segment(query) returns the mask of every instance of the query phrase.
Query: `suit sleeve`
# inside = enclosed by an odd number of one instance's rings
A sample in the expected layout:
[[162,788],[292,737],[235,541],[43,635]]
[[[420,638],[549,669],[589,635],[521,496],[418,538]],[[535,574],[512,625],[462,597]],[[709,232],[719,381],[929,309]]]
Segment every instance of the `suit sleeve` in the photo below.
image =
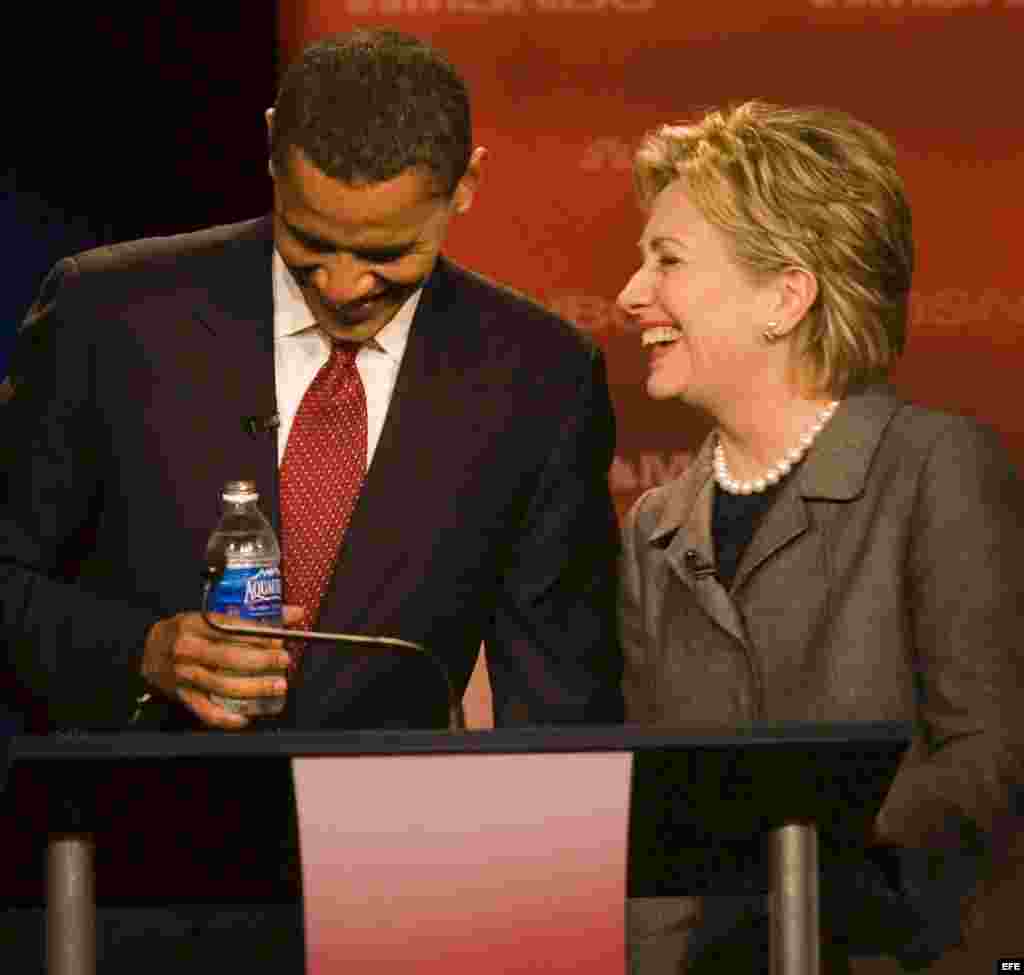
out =
[[1013,813],[1024,779],[1024,727],[1021,694],[1024,687],[1024,655],[1021,650],[1024,579],[1019,567],[1024,544],[1024,511],[1021,484],[994,432],[957,417],[932,446],[919,486],[908,568],[920,718],[923,732],[895,780],[879,818],[878,831],[881,839],[905,845],[956,845],[963,828],[976,825],[989,832]]
[[112,727],[125,723],[143,686],[139,671],[145,635],[156,617],[151,611],[91,594],[74,583],[74,567],[104,500],[108,452],[103,424],[98,422],[92,377],[95,352],[91,321],[75,312],[79,275],[72,258],[54,268],[20,331],[10,366],[14,393],[0,411],[0,638],[7,646],[2,689],[18,711],[31,714],[30,725]]
[[622,660],[616,632],[615,613],[618,528],[607,479],[614,449],[615,425],[601,353],[592,347],[586,371],[578,386],[576,397],[560,420],[558,432],[531,497],[514,550],[499,581],[497,599],[486,642],[496,724],[619,723],[623,717],[621,686]]

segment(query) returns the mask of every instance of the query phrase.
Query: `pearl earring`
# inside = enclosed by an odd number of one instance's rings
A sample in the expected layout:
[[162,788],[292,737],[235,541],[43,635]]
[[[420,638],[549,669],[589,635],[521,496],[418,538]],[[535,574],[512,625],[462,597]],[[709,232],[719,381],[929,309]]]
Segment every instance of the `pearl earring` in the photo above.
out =
[[778,330],[778,324],[775,322],[770,322],[762,333],[762,337],[767,344],[773,344],[781,338],[781,336]]

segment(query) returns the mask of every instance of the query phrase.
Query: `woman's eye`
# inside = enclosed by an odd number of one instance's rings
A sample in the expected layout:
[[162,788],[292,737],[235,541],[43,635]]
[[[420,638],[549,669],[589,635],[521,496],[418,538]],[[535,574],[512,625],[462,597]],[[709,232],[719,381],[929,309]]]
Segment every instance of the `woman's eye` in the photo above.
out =
[[678,258],[670,255],[659,255],[656,259],[656,263],[659,268],[666,268],[679,265],[682,261]]

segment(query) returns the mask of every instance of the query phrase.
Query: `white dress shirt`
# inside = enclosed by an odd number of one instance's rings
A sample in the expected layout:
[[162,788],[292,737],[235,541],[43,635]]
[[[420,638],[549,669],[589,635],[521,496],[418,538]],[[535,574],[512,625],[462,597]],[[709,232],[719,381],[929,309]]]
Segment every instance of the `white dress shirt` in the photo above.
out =
[[[297,284],[275,248],[272,265],[274,320],[275,381],[278,416],[278,462],[282,462],[289,433],[303,395],[319,370],[329,360],[330,339],[318,328]],[[382,431],[407,343],[412,320],[422,294],[419,288],[401,307],[393,319],[370,340],[362,345],[356,357],[356,366],[364,386],[367,405],[367,469],[371,462]]]

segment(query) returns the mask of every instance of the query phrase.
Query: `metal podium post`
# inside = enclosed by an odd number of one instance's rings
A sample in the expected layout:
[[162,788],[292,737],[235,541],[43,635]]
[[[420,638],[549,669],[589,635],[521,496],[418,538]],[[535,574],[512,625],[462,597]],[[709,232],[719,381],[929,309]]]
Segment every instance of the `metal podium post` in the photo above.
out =
[[87,833],[57,833],[50,837],[47,850],[47,868],[46,943],[48,975],[96,975],[96,917],[94,859],[95,846],[93,836]]
[[770,947],[770,975],[820,975],[820,941],[818,871],[818,831],[814,823],[789,823],[771,831],[769,841],[771,880],[770,909],[771,926]]

